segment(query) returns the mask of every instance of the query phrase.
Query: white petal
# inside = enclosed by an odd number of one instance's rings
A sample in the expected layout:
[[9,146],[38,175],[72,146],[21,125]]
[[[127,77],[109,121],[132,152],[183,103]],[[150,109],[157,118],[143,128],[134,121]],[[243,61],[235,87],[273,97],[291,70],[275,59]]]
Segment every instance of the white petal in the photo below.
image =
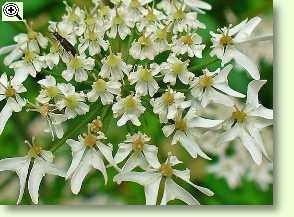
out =
[[259,104],[258,95],[258,93],[263,85],[266,83],[266,80],[253,80],[248,84],[247,95],[247,99],[246,104],[249,104],[255,107],[256,109]]
[[158,193],[159,191],[159,186],[161,181],[161,177],[160,177],[152,183],[148,185],[147,184],[144,188],[145,194],[146,205],[156,205]]
[[207,128],[211,128],[216,126],[222,123],[224,121],[222,120],[213,120],[200,117],[196,117],[192,119],[190,123],[189,121],[189,127],[193,127],[194,129],[194,127]]
[[129,155],[132,150],[132,145],[128,143],[127,144],[121,143],[123,144],[119,144],[119,148],[114,158],[114,160],[117,164],[121,162]]
[[4,129],[7,122],[11,116],[12,114],[12,110],[10,106],[10,104],[9,106],[6,102],[6,105],[3,107],[1,112],[0,113],[0,135],[1,135]]
[[121,173],[116,175],[113,179],[113,181],[117,182],[119,184],[124,181],[136,182],[137,183],[144,186],[148,185],[155,182],[155,181],[161,177],[161,174],[156,172],[127,172],[125,173]]
[[258,147],[256,145],[252,137],[244,130],[240,130],[240,138],[244,146],[249,152],[252,158],[255,162],[256,164],[260,165],[262,161],[262,154]]

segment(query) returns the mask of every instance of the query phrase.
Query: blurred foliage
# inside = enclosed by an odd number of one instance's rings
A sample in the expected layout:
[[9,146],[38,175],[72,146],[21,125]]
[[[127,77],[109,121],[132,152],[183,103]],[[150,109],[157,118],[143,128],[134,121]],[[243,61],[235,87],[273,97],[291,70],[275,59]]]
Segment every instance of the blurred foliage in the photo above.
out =
[[[124,183],[119,186],[111,181],[105,186],[102,175],[98,172],[92,171],[85,180],[80,194],[77,197],[70,193],[70,188],[69,183],[60,178],[54,177],[50,177],[43,180],[40,189],[40,199],[41,203],[50,204],[65,204],[72,200],[77,199],[81,202],[86,202],[92,198],[108,195],[110,198],[110,204],[114,199],[127,204],[144,204],[144,196],[143,187],[133,183]],[[205,170],[205,163],[201,160],[193,160],[180,148],[175,152],[179,153],[179,158],[190,165],[190,169],[198,175],[193,177],[199,184],[210,188],[215,192],[215,196],[210,198],[194,192],[192,187],[184,183],[181,183],[184,188],[193,193],[200,202],[204,204],[273,204],[273,191],[271,186],[267,192],[263,192],[256,184],[243,180],[241,186],[234,190],[230,189],[224,180],[216,178],[212,175],[206,175]],[[207,25],[207,29],[198,32],[208,40],[209,31],[228,24],[225,13],[229,10],[236,15],[236,22],[239,22],[245,18],[260,15],[267,17],[272,18],[272,0],[207,0],[214,8],[205,15],[199,15],[200,20]],[[11,157],[20,156],[26,153],[26,148],[23,142],[24,139],[31,139],[27,130],[28,123],[37,118],[37,113],[31,113],[21,112],[13,115],[0,138],[0,159]],[[59,0],[24,0],[24,16],[29,22],[32,21],[34,29],[42,32],[48,35],[47,28],[48,20],[58,21],[64,12],[64,4]],[[160,160],[166,157],[166,141],[163,136],[160,123],[155,117],[147,112],[141,119],[142,125],[140,129],[152,137],[152,143],[159,144],[160,150]],[[261,78],[269,81],[261,91],[260,99],[265,106],[269,108],[273,108],[273,66],[265,61],[260,61]],[[17,198],[18,190],[13,191],[15,195],[3,195],[4,189],[11,188],[17,190],[18,186],[15,173],[0,173],[0,204],[14,204]],[[24,24],[17,22],[0,22],[0,47],[13,43],[13,38],[16,34],[25,30]],[[117,144],[123,140],[128,130],[126,127],[118,128],[110,112],[105,119],[104,131],[113,144]],[[235,69],[230,74],[229,81],[233,88],[243,93],[246,93],[247,86],[251,79],[243,69]],[[25,94],[29,99],[33,99],[37,95],[39,88],[31,77],[26,81],[25,85],[29,91]],[[70,150],[65,144],[56,152],[58,156],[62,156],[63,160],[70,163]],[[12,74],[12,71],[3,65],[3,56],[0,56],[0,71]],[[89,0],[78,0],[72,1],[84,8],[89,2]],[[27,191],[25,193],[22,204],[32,204]],[[117,173],[112,169],[108,169],[109,181]],[[193,65],[202,65],[206,58],[199,60],[192,61]],[[156,61],[161,62],[167,58],[168,53],[156,58]],[[81,117],[71,122],[73,125],[82,121],[83,117]],[[218,63],[208,66],[213,69],[218,66]],[[171,204],[182,204],[180,201],[176,201]],[[61,69],[55,69],[57,74],[61,72]],[[0,0],[0,6],[6,1]],[[208,57],[208,53],[206,50],[204,57]],[[50,140],[47,139],[48,146],[50,147]],[[0,102],[0,109],[3,105]],[[84,129],[78,129],[79,132]]]

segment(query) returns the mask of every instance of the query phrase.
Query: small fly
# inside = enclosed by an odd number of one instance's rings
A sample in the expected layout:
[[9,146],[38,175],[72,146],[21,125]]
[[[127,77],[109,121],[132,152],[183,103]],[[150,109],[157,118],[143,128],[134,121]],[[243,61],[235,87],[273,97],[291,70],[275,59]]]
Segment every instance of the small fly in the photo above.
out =
[[56,31],[52,33],[55,38],[60,44],[66,52],[71,54],[72,56],[76,56],[77,52],[74,46],[67,40],[63,37]]

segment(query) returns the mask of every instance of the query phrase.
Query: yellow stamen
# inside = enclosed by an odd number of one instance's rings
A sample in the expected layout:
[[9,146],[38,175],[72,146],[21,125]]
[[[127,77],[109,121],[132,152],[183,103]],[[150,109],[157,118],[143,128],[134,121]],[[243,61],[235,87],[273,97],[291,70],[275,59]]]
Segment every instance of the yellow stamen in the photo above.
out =
[[141,69],[139,72],[140,79],[146,82],[152,80],[152,74],[150,70],[146,69]]
[[212,86],[214,81],[212,76],[209,76],[205,74],[199,79],[199,83],[201,87],[205,88],[210,87]]
[[14,97],[16,94],[16,90],[10,86],[6,89],[5,94],[5,96],[8,97]]
[[165,163],[161,165],[160,170],[161,174],[166,177],[171,177],[173,174],[173,168],[168,164]]
[[220,39],[219,43],[224,46],[227,46],[233,44],[233,40],[231,36],[225,35],[223,35]]
[[69,97],[65,97],[65,102],[66,106],[70,108],[71,109],[75,109],[77,107],[78,103],[77,98],[74,96],[67,96]]
[[174,103],[174,95],[172,93],[168,92],[167,92],[163,94],[163,100],[166,105],[170,105]]
[[85,136],[84,140],[84,144],[86,147],[90,147],[90,148],[94,146],[95,144],[96,146],[96,136],[92,135],[93,134],[89,134]]

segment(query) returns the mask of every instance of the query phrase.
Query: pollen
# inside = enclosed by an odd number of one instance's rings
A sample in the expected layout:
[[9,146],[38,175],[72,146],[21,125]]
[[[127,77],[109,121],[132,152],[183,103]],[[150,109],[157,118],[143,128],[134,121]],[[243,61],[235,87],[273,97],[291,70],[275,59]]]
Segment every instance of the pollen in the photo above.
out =
[[59,91],[57,87],[52,86],[48,86],[47,88],[46,86],[46,92],[49,97],[56,97],[59,93]]
[[98,119],[93,120],[90,125],[90,128],[91,132],[97,133],[102,127],[103,125],[102,120],[101,122],[100,118],[96,118]]
[[14,97],[16,94],[16,90],[10,86],[10,87],[7,88],[5,92],[5,96],[8,97]]
[[187,122],[183,119],[179,117],[176,117],[175,123],[175,127],[177,130],[184,131],[184,133],[187,129]]
[[96,137],[94,135],[90,134],[89,134],[85,136],[84,141],[84,145],[87,147],[93,147],[96,143]]
[[42,151],[42,147],[38,144],[32,144],[32,145],[29,151],[29,155],[33,157],[36,157],[40,155]]
[[34,53],[27,50],[24,52],[24,60],[27,62],[32,62],[35,56],[35,54]]
[[104,93],[106,91],[107,85],[106,81],[103,80],[103,79],[100,79],[96,80],[95,84],[95,88],[96,92],[100,93]]
[[85,21],[88,26],[91,26],[95,24],[96,20],[94,16],[88,15]]
[[150,70],[146,69],[141,69],[139,72],[140,79],[146,82],[152,80],[152,74]]
[[32,30],[29,30],[28,33],[28,38],[31,40],[36,39],[38,34],[36,34],[38,33]]
[[114,67],[117,66],[120,61],[120,58],[118,56],[111,54],[110,54],[107,59],[107,63],[110,67]]
[[97,40],[97,33],[94,31],[89,31],[87,34],[87,38],[92,41],[93,41]]
[[141,137],[140,135],[139,137],[134,140],[132,146],[132,147],[135,152],[139,152],[143,150],[144,146],[144,142]]
[[193,40],[191,36],[187,35],[186,36],[182,36],[180,39],[184,44],[188,45],[192,45],[193,44]]
[[180,20],[184,19],[185,15],[185,12],[182,10],[178,9],[175,13],[174,15],[174,19],[176,20]]
[[147,37],[143,35],[144,36],[141,36],[138,40],[138,41],[141,45],[142,46],[146,47],[149,46],[150,46],[151,42],[150,38]]
[[130,111],[131,110],[135,110],[137,107],[137,103],[135,99],[134,100],[133,96],[127,96],[125,100],[124,101],[124,105],[126,110]]
[[174,74],[180,74],[184,72],[185,71],[185,67],[183,63],[176,63],[172,65],[172,70]]
[[157,37],[161,40],[163,40],[167,39],[168,34],[166,28],[162,29],[161,29],[156,32]]
[[245,122],[247,118],[247,114],[244,112],[237,109],[237,110],[232,113],[232,118],[236,121],[240,123],[241,123]]
[[165,163],[161,165],[160,170],[161,174],[166,177],[171,177],[173,174],[173,168],[168,164]]
[[163,100],[166,105],[170,105],[174,103],[174,95],[172,93],[168,92],[166,92],[163,96]]
[[75,57],[73,58],[72,58],[69,64],[72,69],[76,70],[82,68],[82,62],[79,58]]
[[212,76],[209,76],[205,74],[206,75],[201,76],[200,80],[199,81],[200,86],[204,88],[210,87],[212,86],[214,81]]
[[227,46],[233,44],[233,40],[231,36],[225,35],[224,35],[220,38],[220,42],[219,43],[224,46]]
[[66,106],[70,108],[70,109],[74,109],[78,106],[78,102],[76,97],[74,96],[67,96],[69,97],[65,97],[65,102]]

